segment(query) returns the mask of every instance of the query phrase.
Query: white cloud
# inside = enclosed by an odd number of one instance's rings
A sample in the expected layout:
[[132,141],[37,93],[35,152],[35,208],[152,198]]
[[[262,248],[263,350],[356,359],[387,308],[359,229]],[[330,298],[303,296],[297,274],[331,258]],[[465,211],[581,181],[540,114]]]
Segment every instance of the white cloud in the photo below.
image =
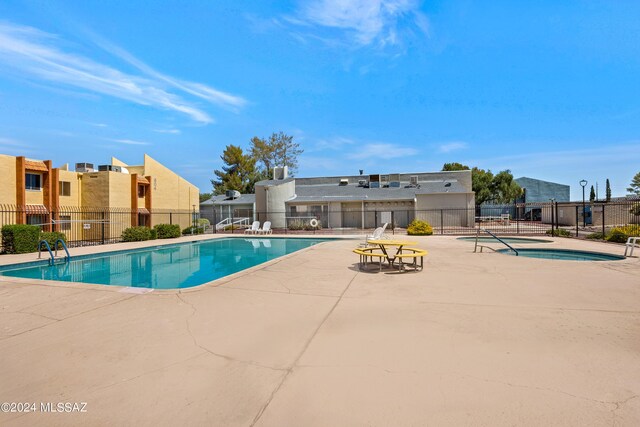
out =
[[183,97],[169,91],[168,87],[230,109],[237,109],[245,105],[246,101],[241,97],[223,92],[200,83],[183,81],[161,74],[126,52],[106,42],[102,42],[102,47],[112,54],[136,67],[143,75],[128,74],[110,66],[102,64],[83,56],[62,51],[56,44],[60,44],[56,37],[33,28],[5,23],[0,23],[0,62],[20,72],[24,75],[83,89],[133,102],[139,104],[183,113],[200,123],[212,123],[213,119],[207,112],[187,101]]
[[420,10],[420,1],[416,0],[320,0],[312,2],[304,2],[296,16],[284,18],[288,23],[302,28],[307,27],[319,27],[342,32],[348,41],[359,46],[375,45],[382,46],[400,44],[403,36],[414,28],[427,36],[429,28],[428,19]]
[[154,129],[153,131],[158,133],[173,134],[181,134],[181,131],[178,129]]
[[418,150],[408,147],[403,147],[395,144],[387,143],[370,143],[360,145],[356,151],[348,155],[348,158],[356,160],[363,160],[367,159],[378,160],[404,157],[405,156],[412,156],[418,153]]
[[441,144],[438,148],[439,152],[444,153],[448,153],[450,152],[462,150],[467,148],[468,144],[464,142],[454,141],[455,142],[450,142]]
[[142,141],[139,141],[127,139],[111,139],[111,141],[117,142],[122,144],[131,145],[151,145],[151,143]]

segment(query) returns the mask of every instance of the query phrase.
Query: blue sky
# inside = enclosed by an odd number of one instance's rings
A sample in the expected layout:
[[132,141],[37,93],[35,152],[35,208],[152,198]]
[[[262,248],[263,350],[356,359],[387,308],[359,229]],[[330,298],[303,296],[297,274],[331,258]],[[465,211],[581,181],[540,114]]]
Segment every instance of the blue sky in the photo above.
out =
[[303,148],[298,176],[378,173],[439,171],[443,163],[455,161],[496,171],[509,168],[516,177],[527,176],[571,185],[573,200],[582,198],[578,181],[584,178],[604,192],[605,179],[610,178],[614,195],[622,195],[640,166],[640,1],[566,1],[512,2],[378,0],[262,1],[75,1],[63,2],[6,0],[0,3],[0,153],[54,160],[54,166],[78,162],[107,163],[112,155],[132,164],[140,162],[145,151],[207,192],[224,147],[230,143],[248,147],[250,138],[280,131],[293,135]]

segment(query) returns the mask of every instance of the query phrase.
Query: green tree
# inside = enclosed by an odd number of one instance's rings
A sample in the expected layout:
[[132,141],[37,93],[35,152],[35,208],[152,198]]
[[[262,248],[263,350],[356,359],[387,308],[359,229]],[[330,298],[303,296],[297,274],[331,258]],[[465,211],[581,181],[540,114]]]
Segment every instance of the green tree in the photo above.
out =
[[288,135],[282,132],[274,133],[267,139],[256,137],[252,138],[250,151],[252,156],[259,165],[258,174],[260,179],[269,179],[273,168],[279,166],[288,166],[288,171],[290,176],[294,176],[297,171],[298,165],[298,156],[303,153],[303,149],[301,149],[299,144],[293,140],[293,136]]
[[[522,188],[513,180],[513,176],[509,170],[502,171],[495,175],[490,171],[474,167],[471,169],[472,175],[472,189],[475,193],[476,206],[487,202],[500,203],[509,203],[522,194]],[[453,162],[444,164],[442,170],[445,171],[452,171],[469,170],[469,167],[460,163]]]
[[457,162],[453,162],[451,163],[445,163],[443,166],[442,171],[453,171],[467,170],[471,169],[467,166]]
[[228,190],[236,190],[244,194],[253,193],[256,180],[255,160],[252,156],[243,153],[242,147],[232,145],[228,145],[225,149],[221,158],[225,164],[221,170],[214,170],[217,179],[211,180],[215,194],[223,194]]
[[499,203],[511,203],[522,194],[523,190],[514,180],[510,170],[504,170],[494,176],[491,183],[491,191],[493,198],[492,202]]
[[610,182],[608,178],[606,180],[606,191],[605,195],[606,199],[605,198],[606,202],[610,202],[611,200],[611,191]]
[[594,186],[592,184],[591,186],[589,199],[591,202],[595,201],[596,198]]
[[489,170],[486,171],[473,166],[472,171],[472,189],[475,193],[475,199],[476,205],[480,205],[486,202],[491,201],[494,199],[492,191],[492,184],[494,177],[493,173]]
[[210,199],[212,197],[213,193],[200,193],[199,196],[199,202],[201,203],[205,201]]
[[633,178],[630,185],[627,189],[628,192],[632,194],[639,195],[640,195],[640,172],[638,172]]

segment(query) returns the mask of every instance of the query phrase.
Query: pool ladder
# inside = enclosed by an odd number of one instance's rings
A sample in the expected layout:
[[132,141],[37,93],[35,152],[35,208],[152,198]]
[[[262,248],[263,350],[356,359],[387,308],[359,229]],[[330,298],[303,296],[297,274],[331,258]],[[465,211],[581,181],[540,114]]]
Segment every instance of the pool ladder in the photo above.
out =
[[478,247],[480,247],[480,252],[482,252],[482,249],[486,247],[487,248],[493,250],[494,252],[496,251],[492,248],[487,246],[481,245],[478,244],[478,241],[481,230],[482,231],[488,234],[503,244],[509,249],[514,252],[517,257],[519,254],[517,250],[510,245],[488,230],[478,228],[477,230],[474,251],[474,253],[477,252]]
[[57,239],[54,244],[55,250],[55,256],[47,240],[41,240],[38,245],[38,257],[40,260],[42,253],[42,249],[43,243],[47,250],[50,256],[49,265],[53,266],[55,262],[56,258],[58,258],[58,245],[60,243],[66,254],[64,258],[65,262],[69,262],[71,258],[70,254],[64,240],[60,239]]

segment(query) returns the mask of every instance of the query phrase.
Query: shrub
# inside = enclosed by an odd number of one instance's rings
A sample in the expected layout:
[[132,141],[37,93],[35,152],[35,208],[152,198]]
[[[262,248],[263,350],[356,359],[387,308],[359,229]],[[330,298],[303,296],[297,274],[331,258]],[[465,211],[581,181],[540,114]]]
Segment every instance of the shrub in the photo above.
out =
[[640,216],[640,203],[635,203],[632,208],[631,208],[629,212],[634,215],[639,216]]
[[559,229],[551,229],[546,231],[546,234],[555,237],[572,237],[572,236],[571,232],[565,229],[561,228]]
[[125,242],[146,241],[151,239],[151,229],[147,227],[143,226],[138,226],[134,227],[126,228],[122,234],[122,240]]
[[[203,229],[197,226],[190,226],[181,231],[183,235],[198,234],[203,234]],[[225,230],[227,229],[225,226]]]
[[604,239],[605,235],[601,232],[595,232],[586,236],[586,239],[596,240],[600,240]]
[[158,232],[155,228],[151,228],[153,229],[150,229],[150,240],[154,240],[158,239]]
[[289,222],[288,227],[289,230],[301,230],[305,229],[305,225],[303,221],[299,219],[296,219]]
[[158,224],[154,226],[154,229],[157,233],[157,238],[161,239],[174,238],[180,237],[181,233],[180,225],[175,224]]
[[22,224],[17,224],[13,225],[6,225],[1,228],[2,238],[5,253],[14,254],[27,253],[37,251],[37,246],[39,241],[40,229],[38,226]]
[[[52,250],[56,249],[54,246],[57,240],[60,239],[66,244],[67,243],[65,234],[60,232],[42,232],[39,237],[39,241],[46,240],[50,246]],[[58,244],[58,249],[62,249],[62,245]]]
[[433,235],[433,230],[431,226],[428,222],[416,219],[414,219],[407,228],[407,235]]
[[198,226],[202,227],[207,228],[210,226],[210,222],[208,219],[204,218],[199,218],[197,221]]
[[628,226],[617,227],[613,228],[609,233],[606,240],[611,242],[624,243],[629,239],[627,237],[640,236],[640,225],[626,225]]

